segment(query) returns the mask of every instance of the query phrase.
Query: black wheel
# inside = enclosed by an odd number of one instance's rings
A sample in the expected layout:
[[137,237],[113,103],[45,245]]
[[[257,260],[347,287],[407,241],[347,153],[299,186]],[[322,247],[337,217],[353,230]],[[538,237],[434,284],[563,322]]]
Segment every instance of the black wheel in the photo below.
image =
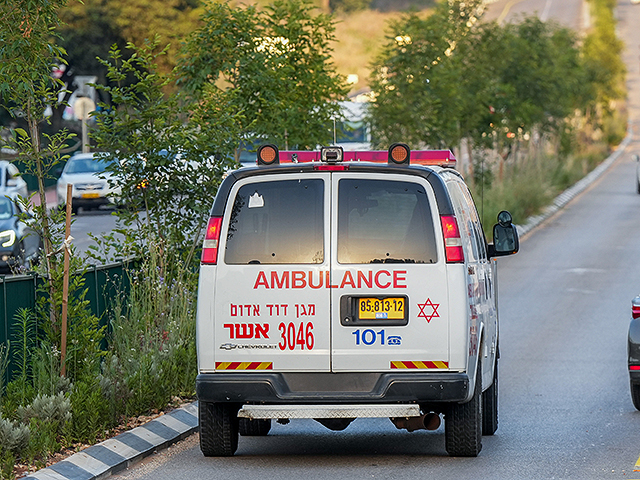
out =
[[240,435],[245,436],[267,436],[271,428],[271,419],[257,419],[253,420],[245,418],[239,418],[239,431]]
[[637,410],[640,410],[640,384],[632,383],[630,384],[632,401],[634,406]]
[[482,393],[482,435],[493,435],[496,431],[498,427],[498,359],[496,358],[495,362],[493,382],[489,388]]
[[462,404],[454,404],[450,405],[445,416],[445,448],[450,456],[476,457],[482,449],[482,374],[481,363],[479,359],[477,368],[475,385],[473,396],[469,402]]
[[218,403],[212,403],[199,401],[199,414],[200,446],[202,453],[206,456],[232,456],[237,449],[238,443],[238,423],[237,413],[239,408],[236,404]]

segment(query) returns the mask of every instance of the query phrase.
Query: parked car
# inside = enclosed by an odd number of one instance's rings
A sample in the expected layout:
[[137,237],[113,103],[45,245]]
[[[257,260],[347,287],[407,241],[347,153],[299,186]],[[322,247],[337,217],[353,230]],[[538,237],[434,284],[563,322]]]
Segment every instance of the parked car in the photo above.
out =
[[636,409],[640,410],[640,295],[632,299],[631,320],[628,336],[628,363],[630,382],[630,386],[632,401]]
[[[42,248],[42,241],[39,235],[30,225],[31,215],[27,212],[23,211],[19,204],[12,198],[3,195],[0,199],[0,271],[7,273],[20,267],[29,267],[38,263]],[[21,220],[19,216],[22,212],[27,215],[26,221]]]
[[257,165],[230,172],[218,189],[208,221],[201,259],[196,318],[198,368],[196,391],[199,400],[200,446],[204,456],[233,456],[240,435],[268,435],[272,420],[287,424],[289,419],[315,419],[330,430],[343,430],[356,418],[388,417],[399,430],[437,429],[444,415],[444,446],[451,456],[476,456],[481,451],[483,435],[493,435],[498,427],[498,363],[499,349],[495,257],[515,254],[520,246],[510,213],[502,211],[492,232],[495,242],[488,245],[473,198],[461,174],[454,170],[455,158],[450,151],[411,151],[406,144],[393,144],[388,151],[347,152],[337,145],[312,152],[279,152],[275,145],[264,145],[257,150]]
[[120,192],[118,188],[111,187],[109,181],[111,174],[105,170],[108,165],[108,160],[97,157],[95,153],[83,153],[72,156],[67,162],[56,185],[58,205],[66,205],[67,184],[72,184],[72,212],[77,213],[79,208],[88,209],[96,209],[100,207],[115,204]]
[[27,198],[28,196],[28,191],[26,182],[20,175],[18,168],[13,163],[3,160],[0,163],[0,196],[8,196],[13,197],[17,195]]

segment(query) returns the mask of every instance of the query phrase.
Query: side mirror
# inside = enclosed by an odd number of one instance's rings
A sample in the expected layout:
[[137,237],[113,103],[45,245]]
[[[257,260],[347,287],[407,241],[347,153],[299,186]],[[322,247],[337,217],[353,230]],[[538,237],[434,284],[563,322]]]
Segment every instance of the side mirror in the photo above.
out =
[[14,178],[8,178],[6,181],[6,186],[9,187],[17,187],[18,185],[18,180]]
[[497,216],[498,223],[493,226],[493,237],[494,243],[488,246],[488,251],[489,257],[505,256],[517,253],[519,250],[519,241],[517,231],[515,225],[512,224],[512,215],[507,211],[501,211]]

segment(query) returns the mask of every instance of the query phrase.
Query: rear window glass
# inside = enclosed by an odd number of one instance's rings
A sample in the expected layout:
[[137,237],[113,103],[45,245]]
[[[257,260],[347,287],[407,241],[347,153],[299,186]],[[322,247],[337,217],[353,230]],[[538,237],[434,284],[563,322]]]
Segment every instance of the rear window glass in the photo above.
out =
[[432,216],[428,198],[424,187],[418,183],[381,180],[358,180],[344,179],[339,182],[338,245],[338,263],[437,263],[437,254]]
[[268,181],[244,185],[239,189],[233,204],[226,244],[225,263],[230,264],[315,264],[322,263],[324,258],[323,231],[323,213],[324,181],[318,179],[308,180]]
[[108,165],[106,161],[102,159],[92,158],[72,158],[69,159],[64,172],[68,174],[83,173],[103,173]]

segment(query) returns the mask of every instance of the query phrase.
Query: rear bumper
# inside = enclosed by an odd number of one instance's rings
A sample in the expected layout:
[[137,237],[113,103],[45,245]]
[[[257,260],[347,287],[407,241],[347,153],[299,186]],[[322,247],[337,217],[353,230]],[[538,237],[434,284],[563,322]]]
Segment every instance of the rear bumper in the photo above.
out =
[[469,379],[466,373],[422,373],[416,372],[394,373],[294,373],[223,373],[201,374],[196,377],[196,393],[199,400],[207,402],[286,404],[352,404],[365,403],[369,404],[384,403],[437,403],[462,402],[468,399]]

